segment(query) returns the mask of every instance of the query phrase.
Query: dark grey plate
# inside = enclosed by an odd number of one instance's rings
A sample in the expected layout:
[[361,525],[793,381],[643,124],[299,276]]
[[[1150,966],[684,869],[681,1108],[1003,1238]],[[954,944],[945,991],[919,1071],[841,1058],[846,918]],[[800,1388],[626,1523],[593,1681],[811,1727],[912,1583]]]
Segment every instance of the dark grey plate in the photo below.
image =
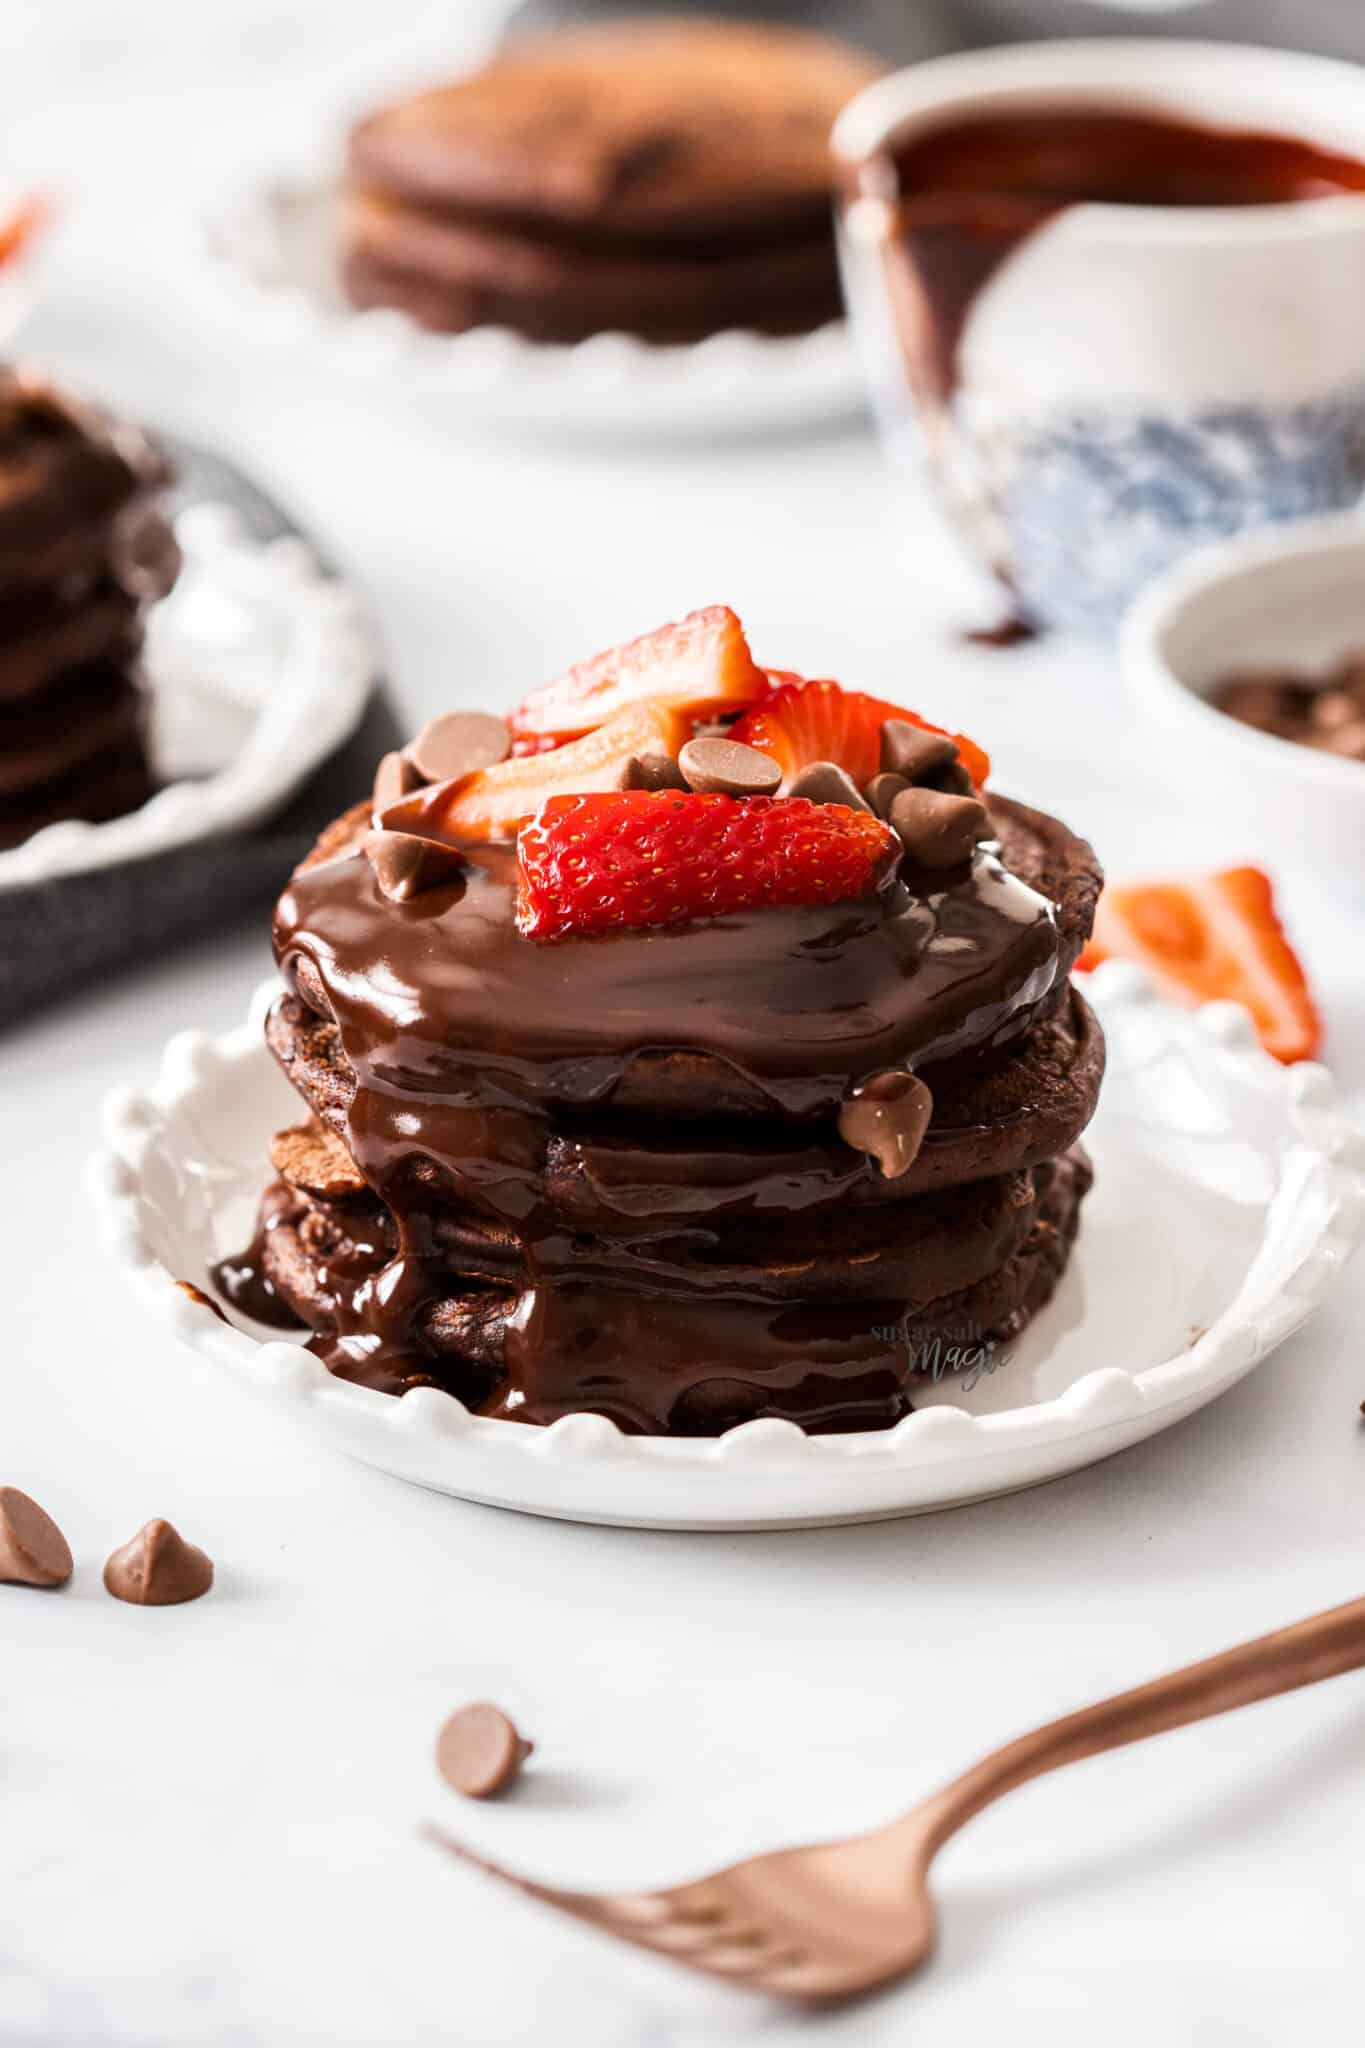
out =
[[[0,892],[0,1028],[28,1016],[41,1004],[128,966],[256,903],[268,904],[326,823],[366,792],[378,756],[399,742],[397,724],[379,679],[361,726],[275,817],[250,832],[211,839],[124,865]],[[207,501],[229,504],[260,540],[300,532],[287,513],[222,457],[173,437],[160,436],[178,471],[173,500],[176,509]]]

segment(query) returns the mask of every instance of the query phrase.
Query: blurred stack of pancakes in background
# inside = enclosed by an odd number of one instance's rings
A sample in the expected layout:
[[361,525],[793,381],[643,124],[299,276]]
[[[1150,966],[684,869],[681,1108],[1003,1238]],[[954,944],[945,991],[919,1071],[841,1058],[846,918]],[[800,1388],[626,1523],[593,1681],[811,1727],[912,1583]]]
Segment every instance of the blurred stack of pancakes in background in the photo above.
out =
[[394,103],[363,120],[352,134],[344,238],[345,287],[357,307],[395,307],[430,329],[447,332],[497,324],[541,342],[572,343],[602,331],[623,331],[655,343],[690,343],[731,328],[800,335],[839,317],[841,304],[832,225],[829,133],[838,112],[878,69],[867,54],[825,37],[755,24],[659,20],[617,22],[514,43],[477,74]]
[[146,604],[170,589],[178,569],[178,550],[159,497],[170,476],[162,458],[140,432],[73,400],[27,372],[0,371],[0,848],[16,846],[45,825],[69,818],[100,822],[138,808],[153,791],[146,737],[146,698],[139,670]]

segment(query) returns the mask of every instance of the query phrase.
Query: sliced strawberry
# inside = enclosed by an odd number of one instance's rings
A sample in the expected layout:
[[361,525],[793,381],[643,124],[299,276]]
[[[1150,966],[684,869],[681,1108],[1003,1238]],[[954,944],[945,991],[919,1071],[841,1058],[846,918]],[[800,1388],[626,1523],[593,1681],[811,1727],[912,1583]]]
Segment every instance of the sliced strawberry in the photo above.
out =
[[19,253],[38,231],[46,225],[50,216],[50,203],[41,195],[32,195],[19,202],[7,216],[0,220],[0,266]]
[[615,789],[623,767],[635,756],[676,754],[691,733],[688,719],[656,704],[642,704],[627,710],[585,737],[548,752],[515,757],[460,780],[420,790],[385,809],[379,822],[387,829],[422,833],[455,842],[507,838],[551,796]]
[[1082,958],[1087,968],[1112,955],[1142,961],[1164,993],[1183,1001],[1233,1000],[1249,1009],[1264,1048],[1284,1063],[1315,1057],[1321,1043],[1321,1022],[1300,963],[1281,927],[1269,878],[1257,868],[1243,867],[1172,882],[1105,887],[1100,898],[1093,937]]
[[508,721],[518,742],[533,738],[563,739],[589,732],[631,705],[648,700],[696,719],[740,709],[766,694],[767,676],[754,663],[738,616],[727,606],[713,606],[580,663],[558,679],[530,693],[511,714]]
[[518,923],[522,933],[537,940],[672,924],[757,908],[851,900],[872,893],[891,868],[899,847],[890,829],[870,813],[798,799],[747,798],[676,791],[552,797],[518,835]]
[[[933,733],[944,731],[917,713],[859,692],[847,691],[833,681],[798,681],[784,681],[734,725],[728,737],[766,752],[782,765],[784,787],[814,761],[829,760],[844,768],[860,788],[872,780],[880,768],[880,728],[887,719],[902,719]],[[983,751],[963,735],[954,735],[964,765],[978,784],[985,783],[991,764]]]

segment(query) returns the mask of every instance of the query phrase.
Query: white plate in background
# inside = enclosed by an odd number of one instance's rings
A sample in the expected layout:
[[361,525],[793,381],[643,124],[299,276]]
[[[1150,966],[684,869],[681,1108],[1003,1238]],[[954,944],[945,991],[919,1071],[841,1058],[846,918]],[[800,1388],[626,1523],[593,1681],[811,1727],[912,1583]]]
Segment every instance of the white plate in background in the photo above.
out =
[[453,335],[430,332],[398,310],[351,308],[339,280],[339,180],[336,172],[316,169],[266,178],[208,206],[198,236],[211,273],[233,313],[254,336],[305,352],[311,361],[385,390],[458,409],[467,416],[584,434],[599,432],[665,436],[778,431],[853,416],[863,409],[862,382],[846,326],[839,321],[805,336],[773,338],[749,331],[728,331],[687,346],[660,346],[623,333],[602,333],[574,345],[534,342],[506,328],[484,327]]

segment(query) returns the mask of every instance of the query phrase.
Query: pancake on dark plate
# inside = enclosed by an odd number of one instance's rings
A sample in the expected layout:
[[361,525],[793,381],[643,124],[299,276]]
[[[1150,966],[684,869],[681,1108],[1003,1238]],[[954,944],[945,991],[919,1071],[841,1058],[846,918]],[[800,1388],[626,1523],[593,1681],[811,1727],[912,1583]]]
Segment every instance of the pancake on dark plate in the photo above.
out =
[[153,780],[146,745],[146,702],[139,665],[146,605],[172,587],[178,555],[159,500],[170,473],[145,436],[25,373],[0,371],[0,848],[20,844],[43,826],[71,818],[98,823],[138,807],[152,794]]

